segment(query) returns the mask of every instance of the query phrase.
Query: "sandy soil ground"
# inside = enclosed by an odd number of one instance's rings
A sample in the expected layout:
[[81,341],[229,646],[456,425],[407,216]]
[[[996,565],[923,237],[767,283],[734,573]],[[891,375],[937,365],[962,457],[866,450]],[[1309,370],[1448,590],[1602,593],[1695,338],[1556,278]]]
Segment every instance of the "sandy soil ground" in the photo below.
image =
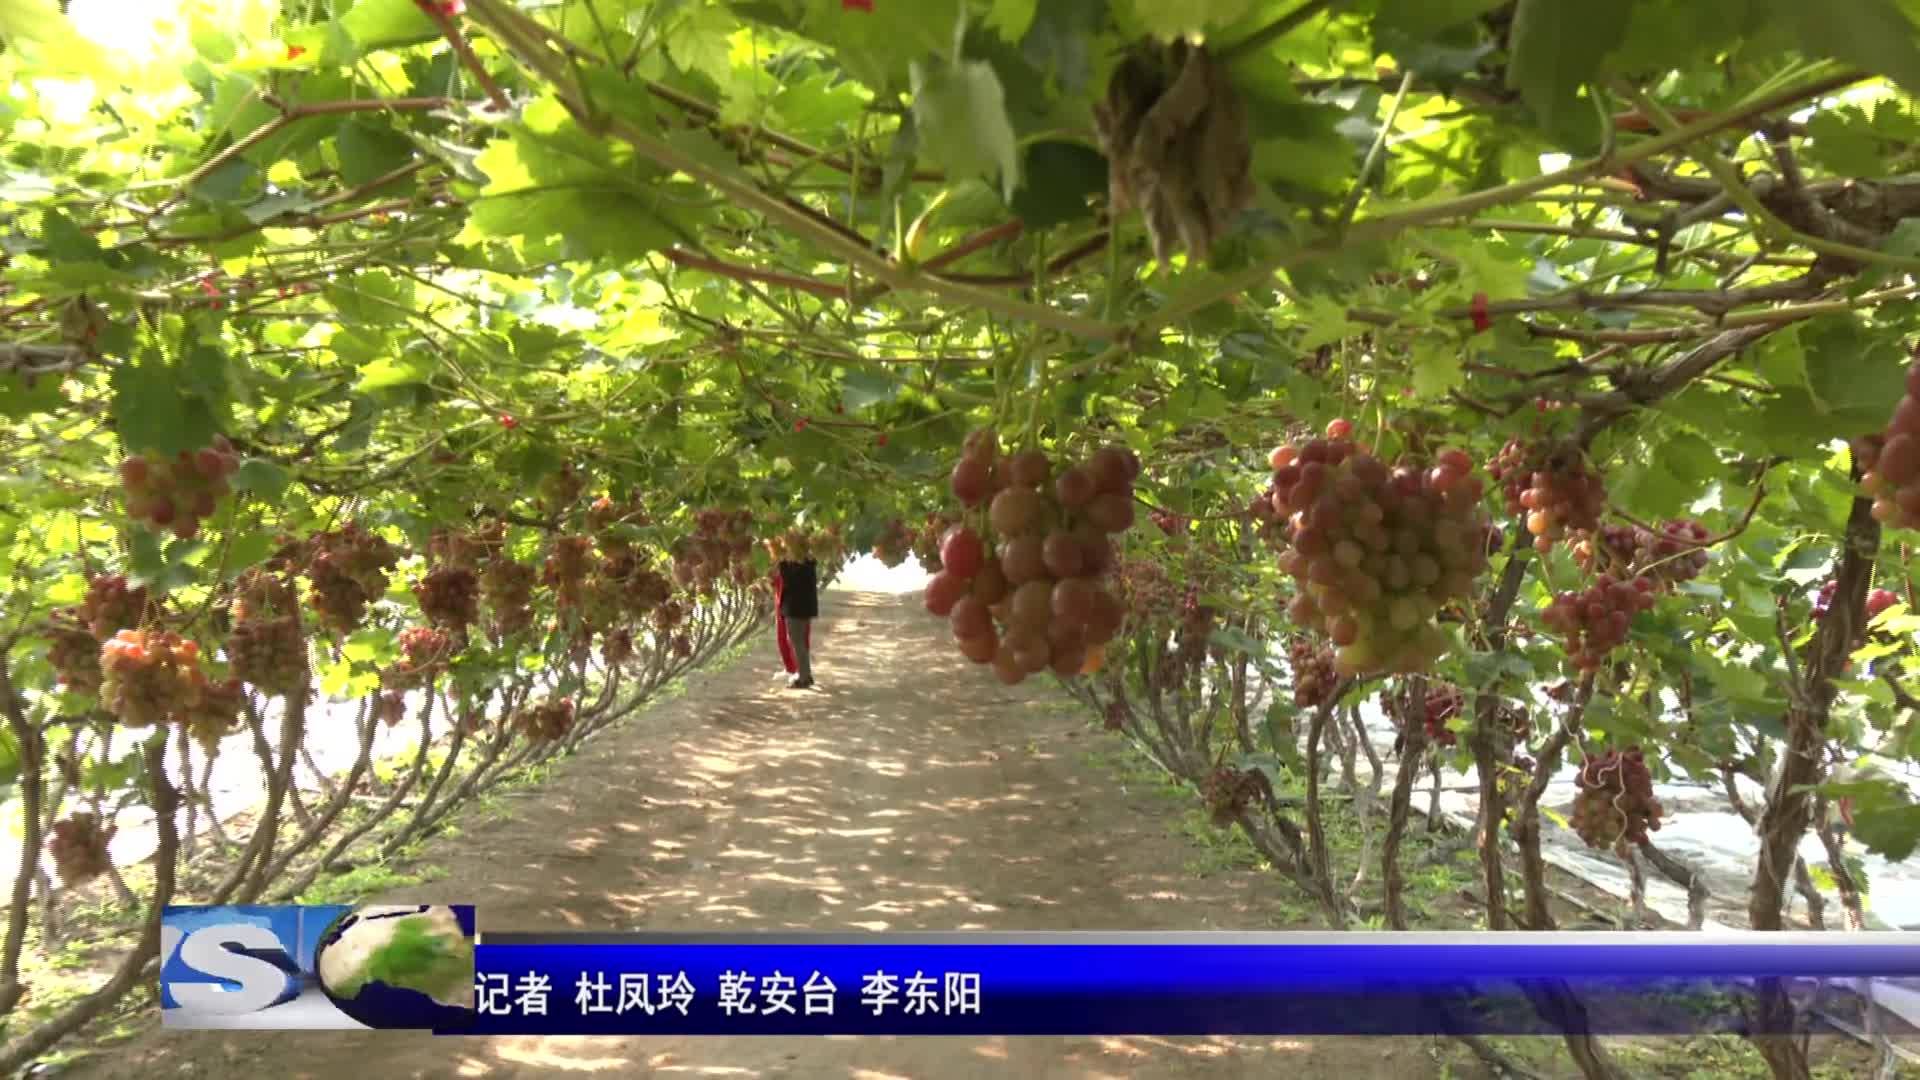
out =
[[[914,596],[830,591],[816,641],[816,690],[786,691],[772,642],[732,668],[696,678],[688,693],[597,739],[538,786],[513,792],[504,817],[465,821],[460,835],[436,843],[428,858],[449,873],[433,883],[364,899],[369,902],[476,902],[484,929],[875,929],[1279,929],[1278,884],[1254,870],[1193,877],[1167,801],[1127,787],[1086,759],[1099,735],[1044,682],[1008,691],[960,658]],[[72,1069],[66,1076],[259,1080],[531,1077],[553,1075],[898,1078],[1025,1077],[1432,1077],[1442,1075],[1433,1040],[1077,1038],[965,1039],[436,1038],[402,1033],[161,1033],[157,1028]]]

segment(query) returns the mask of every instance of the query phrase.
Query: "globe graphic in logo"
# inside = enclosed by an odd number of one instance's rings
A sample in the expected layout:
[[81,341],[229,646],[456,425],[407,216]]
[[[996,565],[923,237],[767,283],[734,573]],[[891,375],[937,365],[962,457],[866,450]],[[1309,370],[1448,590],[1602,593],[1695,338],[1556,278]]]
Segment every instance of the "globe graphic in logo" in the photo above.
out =
[[412,905],[362,907],[340,917],[320,938],[315,959],[320,989],[343,1013],[367,1027],[389,1029],[458,1029],[470,1026],[474,1013],[474,949],[471,916],[446,906]]

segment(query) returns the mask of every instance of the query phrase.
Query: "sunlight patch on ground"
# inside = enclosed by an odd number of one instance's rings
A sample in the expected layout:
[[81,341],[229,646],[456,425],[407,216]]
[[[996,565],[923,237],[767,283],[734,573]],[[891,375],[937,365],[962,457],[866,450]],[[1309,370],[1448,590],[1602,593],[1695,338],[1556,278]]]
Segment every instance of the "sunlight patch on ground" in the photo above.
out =
[[562,1039],[552,1038],[525,1040],[511,1040],[495,1052],[499,1057],[510,1062],[560,1072],[591,1072],[626,1071],[632,1067],[629,1059],[622,1057],[571,1057],[564,1054],[564,1049],[570,1046],[585,1050],[592,1042],[583,1036]]
[[930,577],[912,557],[896,568],[890,569],[869,554],[862,554],[853,560],[842,570],[832,586],[834,590],[880,593],[894,595],[922,591]]

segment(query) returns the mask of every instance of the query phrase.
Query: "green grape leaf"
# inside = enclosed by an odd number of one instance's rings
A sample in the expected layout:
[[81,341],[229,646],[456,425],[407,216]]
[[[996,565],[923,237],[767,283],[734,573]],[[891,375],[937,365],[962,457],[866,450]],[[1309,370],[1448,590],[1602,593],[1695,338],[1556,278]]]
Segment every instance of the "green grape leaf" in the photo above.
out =
[[1579,110],[1588,108],[1578,101],[1578,90],[1598,74],[1605,55],[1624,40],[1633,0],[1518,0],[1513,19],[1510,44],[1512,54],[1507,73],[1509,86],[1520,91],[1524,100],[1547,128],[1558,130]]
[[1803,48],[1812,55],[1830,56],[1894,79],[1911,92],[1920,90],[1920,41],[1916,40],[1916,25],[1894,0],[1829,0],[1817,4],[1794,0],[1767,0],[1776,18],[1793,29]]
[[1382,0],[1374,18],[1375,27],[1389,27],[1414,39],[1431,36],[1442,30],[1459,25],[1503,4],[1505,0]]
[[361,121],[346,123],[335,138],[335,147],[340,159],[342,180],[350,186],[362,185],[386,175],[407,164],[414,157],[415,147],[412,141],[389,128]]
[[290,474],[281,466],[265,459],[250,458],[245,460],[234,474],[232,483],[236,489],[248,491],[269,502],[277,500],[290,483]]
[[58,209],[48,209],[42,213],[42,241],[50,260],[66,262],[97,262],[103,259],[103,250],[95,238],[75,225],[69,217]]
[[1106,191],[1108,184],[1108,168],[1105,156],[1081,144],[1061,141],[1040,141],[1027,147],[1022,185],[1014,194],[1010,207],[1028,230],[1036,231],[1094,215],[1089,199]]
[[1004,94],[998,77],[991,66],[978,60],[953,64],[915,60],[911,67],[913,111],[921,151],[956,179],[998,176],[1004,197],[1011,203],[1020,180],[1020,162],[1016,138],[1007,114]]

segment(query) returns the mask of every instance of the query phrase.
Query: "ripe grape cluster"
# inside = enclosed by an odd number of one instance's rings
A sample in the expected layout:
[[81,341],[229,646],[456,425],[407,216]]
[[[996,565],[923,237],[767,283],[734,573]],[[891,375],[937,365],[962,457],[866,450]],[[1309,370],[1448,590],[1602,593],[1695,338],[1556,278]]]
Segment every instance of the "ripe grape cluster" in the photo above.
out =
[[1296,709],[1317,709],[1324,705],[1336,688],[1339,680],[1335,667],[1333,650],[1325,645],[1317,645],[1304,638],[1295,638],[1290,647],[1290,665],[1293,675],[1293,696]]
[[1575,560],[1587,571],[1605,571],[1624,578],[1648,576],[1661,591],[1696,578],[1711,560],[1704,545],[1713,534],[1697,520],[1683,519],[1663,523],[1656,532],[1633,525],[1605,525],[1580,539],[1574,546]]
[[54,860],[56,871],[62,883],[69,888],[84,884],[106,873],[110,868],[108,847],[118,828],[104,825],[99,817],[93,813],[79,812],[53,823],[47,843],[48,852]]
[[912,552],[915,545],[915,536],[901,519],[895,518],[888,522],[875,542],[872,553],[877,560],[890,569],[900,566]]
[[555,741],[565,737],[571,730],[575,719],[574,704],[570,698],[562,698],[523,708],[516,716],[516,723],[520,730],[534,741],[546,742]]
[[297,614],[282,615],[262,615],[236,621],[224,646],[231,670],[236,677],[268,694],[283,695],[295,693],[305,684],[308,670],[307,646],[303,630]]
[[1126,531],[1134,521],[1132,489],[1140,463],[1129,451],[1111,447],[1096,451],[1086,462],[1059,469],[1038,449],[1002,457],[993,432],[980,430],[969,437],[951,476],[951,491],[969,511],[986,507],[986,535],[965,523],[949,529],[940,552],[942,569],[928,585],[924,599],[929,613],[948,618],[960,652],[976,664],[991,664],[1002,684],[1013,685],[1049,667],[1060,676],[1080,675],[1088,666],[1090,649],[1102,647],[1118,633],[1125,612],[1105,583],[1116,561],[1110,536]]
[[241,713],[244,706],[244,687],[240,678],[232,677],[215,681],[196,668],[191,677],[195,684],[195,693],[186,708],[176,719],[192,738],[211,750],[219,741],[239,728]]
[[1865,605],[1867,617],[1870,621],[1900,602],[1898,596],[1889,590],[1881,588],[1876,588],[1869,593]]
[[693,644],[690,636],[684,632],[680,632],[673,635],[669,643],[670,652],[676,659],[683,660],[689,659],[693,653]]
[[294,615],[298,613],[298,593],[292,582],[282,573],[267,567],[255,567],[244,572],[234,583],[228,609],[229,616],[237,623],[269,618]]
[[1178,514],[1162,509],[1155,509],[1150,512],[1149,517],[1163,534],[1170,537],[1188,531],[1191,525],[1190,520]]
[[101,643],[88,626],[80,622],[78,615],[70,611],[59,611],[50,616],[44,631],[51,640],[46,662],[55,670],[59,683],[70,692],[85,694],[97,693],[102,689]]
[[543,567],[541,582],[554,590],[556,607],[563,611],[579,607],[583,601],[585,583],[592,568],[593,541],[590,537],[582,535],[562,535],[554,538]]
[[1189,586],[1180,603],[1180,620],[1175,629],[1175,641],[1179,657],[1184,663],[1192,664],[1204,659],[1216,623],[1217,613],[1214,608],[1203,603],[1198,586]]
[[1623,841],[1636,844],[1647,839],[1649,831],[1658,831],[1663,808],[1653,793],[1651,776],[1640,748],[1634,747],[1623,752],[1613,751],[1585,759],[1576,781],[1579,789],[1569,819],[1573,829],[1590,848],[1608,850]]
[[505,524],[497,520],[469,529],[436,529],[429,539],[428,550],[430,559],[436,564],[478,568],[490,559],[500,556],[505,550]]
[[131,587],[123,574],[96,575],[90,581],[87,595],[80,606],[79,617],[89,627],[96,638],[104,641],[121,629],[137,628],[144,623],[150,600],[148,589]]
[[945,536],[960,521],[944,513],[935,513],[927,516],[918,530],[913,535],[912,551],[914,556],[923,569],[930,574],[937,573],[942,569],[940,552]]
[[404,720],[406,711],[406,699],[403,691],[395,690],[387,690],[379,695],[376,705],[378,718],[389,728],[396,727]]
[[123,575],[107,574],[93,576],[82,604],[53,613],[44,629],[51,642],[47,657],[61,685],[75,693],[97,693],[102,687],[101,644],[112,639],[122,629],[137,629],[146,621],[151,601],[147,589],[132,587]]
[[1501,486],[1509,515],[1524,518],[1537,550],[1543,553],[1550,551],[1556,541],[1598,529],[1607,503],[1604,482],[1574,450],[1511,440],[1489,465],[1489,473]]
[[1279,563],[1301,586],[1287,611],[1294,622],[1325,634],[1334,644],[1336,670],[1347,677],[1385,671],[1418,672],[1430,666],[1449,645],[1435,620],[1445,606],[1467,599],[1488,561],[1486,516],[1480,505],[1482,485],[1464,451],[1447,450],[1427,469],[1408,462],[1392,467],[1340,433],[1352,430],[1346,421],[1334,421],[1326,438],[1292,442],[1272,452],[1274,511],[1287,517],[1290,542]]
[[430,685],[446,668],[460,646],[454,635],[435,627],[410,627],[400,633],[397,641],[402,657],[383,674],[383,682],[389,689],[400,690],[414,689]]
[[338,529],[316,534],[308,540],[305,572],[312,587],[310,600],[323,626],[339,634],[349,634],[359,628],[370,605],[386,593],[390,572],[400,561],[400,551],[385,538],[351,523]]
[[692,588],[704,594],[710,593],[717,583],[728,578],[733,565],[746,562],[751,556],[754,546],[752,511],[730,511],[708,508],[694,514],[695,532],[675,542],[671,550],[673,579],[681,586]]
[[687,614],[685,606],[679,599],[670,599],[654,608],[651,617],[653,627],[661,634],[669,633],[681,625]]
[[479,576],[468,566],[448,563],[434,568],[412,587],[423,614],[429,622],[458,636],[465,636],[468,627],[479,620]]
[[480,578],[482,596],[491,618],[490,630],[496,641],[526,629],[533,621],[532,594],[539,575],[535,568],[501,554],[489,560],[485,565]]
[[1235,822],[1254,800],[1262,794],[1265,778],[1255,770],[1242,770],[1222,764],[1212,770],[1202,782],[1203,792],[1213,824],[1223,828]]
[[1650,609],[1656,601],[1652,579],[1646,576],[1625,580],[1603,573],[1585,590],[1560,592],[1547,604],[1542,617],[1546,625],[1562,637],[1569,664],[1577,671],[1592,672],[1600,668],[1606,655],[1626,639],[1634,614]]
[[201,674],[198,644],[167,631],[121,630],[103,646],[98,660],[103,676],[101,689],[102,705],[124,725],[141,729],[182,718],[193,704],[205,679]]
[[1423,706],[1423,722],[1426,735],[1429,740],[1442,746],[1452,747],[1457,743],[1457,737],[1447,722],[1460,715],[1464,704],[1464,696],[1457,687],[1446,685],[1431,685],[1425,694]]
[[545,509],[553,513],[563,513],[579,501],[586,489],[586,480],[575,466],[569,462],[542,478],[537,487],[538,499]]
[[640,527],[650,524],[650,519],[641,503],[633,498],[618,504],[607,496],[602,496],[589,507],[587,518],[589,528],[601,535],[602,547],[609,547],[627,542],[613,533],[613,526],[620,525]]
[[603,661],[610,668],[618,667],[632,661],[638,653],[630,631],[625,626],[607,632],[603,639],[602,650]]
[[179,538],[188,539],[198,534],[200,523],[214,513],[218,500],[230,491],[229,477],[239,469],[239,460],[230,443],[221,435],[212,445],[195,451],[182,450],[171,460],[146,453],[125,458],[119,467],[129,515],[162,529],[170,528]]
[[1907,371],[1905,393],[1894,408],[1889,423],[1879,439],[1858,440],[1855,445],[1856,464],[1863,470],[1862,489],[1874,498],[1873,516],[1884,525],[1900,528],[1920,528],[1920,358]]

